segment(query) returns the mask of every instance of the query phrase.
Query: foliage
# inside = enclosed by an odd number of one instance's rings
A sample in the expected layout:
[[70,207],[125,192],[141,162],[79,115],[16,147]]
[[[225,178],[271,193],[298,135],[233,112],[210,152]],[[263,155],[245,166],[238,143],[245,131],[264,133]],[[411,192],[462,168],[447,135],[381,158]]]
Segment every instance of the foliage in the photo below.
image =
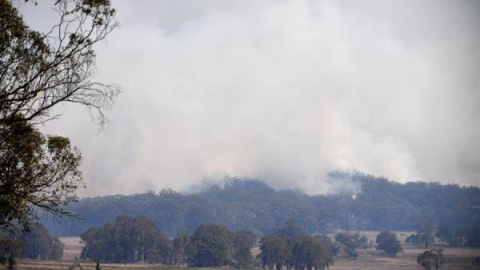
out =
[[311,237],[304,237],[296,243],[294,247],[292,252],[293,262],[293,266],[297,269],[305,269],[309,270],[316,269],[323,269],[329,265],[332,260],[330,254],[322,244]]
[[378,250],[382,250],[388,255],[395,256],[398,252],[402,251],[401,245],[397,239],[397,238],[396,234],[388,231],[383,231],[377,236],[376,240],[377,248]]
[[193,234],[189,250],[189,265],[199,267],[220,267],[230,265],[232,256],[233,240],[234,237],[232,233],[227,230],[224,226],[218,225],[200,225]]
[[287,242],[284,238],[277,234],[278,235],[268,235],[263,237],[260,241],[260,248],[261,252],[259,256],[262,262],[262,267],[270,269],[281,269],[285,265],[286,261],[289,256],[289,252],[288,249]]
[[461,246],[464,244],[465,240],[465,230],[459,227],[455,226],[452,226],[442,225],[440,226],[439,226],[435,233],[435,236],[439,238],[442,241],[446,242],[451,246]]
[[421,243],[421,236],[417,234],[412,234],[406,238],[405,241],[405,242],[410,244],[414,246],[422,244]]
[[338,233],[335,237],[335,241],[339,243],[342,249],[347,255],[349,257],[353,259],[354,259],[359,255],[356,251],[356,249],[360,247],[360,238],[359,234],[342,233]]
[[[0,227],[11,228],[21,224],[26,228],[30,220],[35,214],[35,209],[39,208],[52,213],[68,213],[62,210],[63,205],[75,199],[75,191],[81,183],[81,174],[79,170],[81,156],[77,148],[72,148],[67,138],[56,136],[50,136],[46,137],[30,124],[23,121],[19,121],[3,125],[0,130]],[[16,119],[21,117],[17,115]]]
[[338,251],[332,240],[329,236],[325,235],[317,235],[313,237],[315,238],[315,240],[322,244],[327,250],[331,254],[335,255]]
[[22,248],[21,243],[13,238],[10,232],[4,231],[0,231],[0,265],[6,265],[6,269],[13,270],[16,263],[15,257],[21,256]]
[[393,230],[416,230],[417,216],[423,213],[430,213],[439,224],[448,224],[459,227],[480,227],[480,208],[472,207],[480,204],[480,189],[475,187],[461,187],[453,185],[428,184],[423,182],[400,184],[366,176],[352,176],[362,189],[361,193],[357,194],[356,200],[352,200],[351,194],[336,194],[312,196],[296,191],[276,191],[258,180],[246,179],[229,179],[223,188],[214,186],[194,194],[182,194],[171,191],[165,192],[151,192],[126,196],[117,195],[83,199],[78,203],[69,205],[67,209],[73,213],[86,219],[84,223],[53,223],[47,220],[42,221],[49,224],[49,229],[59,235],[78,235],[90,227],[99,226],[115,218],[119,215],[146,216],[156,221],[160,229],[171,238],[175,237],[179,231],[191,233],[201,224],[222,224],[231,231],[246,230],[265,235],[282,226],[288,219],[295,219],[299,225],[305,228],[309,234],[316,233],[326,234],[331,233],[331,229],[337,227],[349,212],[354,214],[357,220],[362,220],[363,228],[370,230],[386,229]]
[[465,230],[465,235],[466,245],[472,247],[476,247],[476,248],[480,247],[480,227],[470,226],[472,227],[467,227]]
[[105,120],[101,109],[111,105],[113,98],[118,92],[118,87],[93,81],[93,77],[95,73],[95,53],[92,47],[102,40],[117,26],[114,19],[115,11],[108,0],[59,0],[54,2],[54,8],[58,15],[57,21],[48,32],[44,33],[33,30],[26,25],[18,11],[9,0],[1,0],[0,34],[0,123],[18,122],[15,118],[18,114],[24,115],[24,121],[41,121],[49,118],[51,109],[62,102],[79,103],[96,110],[100,122]]
[[61,206],[70,201],[81,180],[81,175],[78,169],[80,158],[79,152],[71,147],[68,139],[56,136],[46,136],[33,126],[57,117],[51,115],[52,109],[63,103],[75,103],[84,105],[95,113],[99,123],[105,123],[105,118],[102,110],[110,107],[120,88],[114,85],[106,85],[93,80],[95,72],[95,54],[93,46],[105,38],[116,26],[114,18],[115,11],[108,0],[62,0],[54,1],[53,7],[58,15],[57,21],[48,32],[44,33],[33,30],[26,25],[20,13],[10,0],[0,0],[0,227],[11,229],[16,226],[28,227],[29,219],[35,216],[34,207],[56,214],[65,214]]
[[81,235],[81,239],[85,244],[81,254],[81,259],[90,259],[94,261],[115,262],[131,263],[136,262],[163,263],[169,263],[171,251],[170,241],[162,234],[154,222],[144,217],[134,218],[126,216],[119,216],[114,222],[108,223],[98,228],[91,228]]
[[23,248],[23,257],[32,259],[53,260],[59,260],[63,255],[64,245],[57,237],[51,236],[46,228],[41,224],[34,224],[36,225],[31,225],[28,231],[24,232],[20,235],[19,240]]
[[177,236],[177,237],[173,239],[172,244],[172,264],[177,265],[185,265],[187,262],[187,249],[190,244],[191,240],[191,236],[186,233],[182,233]]
[[435,243],[433,218],[432,216],[427,214],[428,215],[422,214],[424,215],[419,215],[417,219],[417,233],[420,237],[420,241],[424,244],[425,248],[429,248],[431,245]]
[[362,235],[360,238],[360,246],[363,250],[367,250],[369,247],[369,240],[368,236]]
[[52,236],[42,224],[34,224],[30,226],[29,231],[9,231],[4,229],[0,230],[0,264],[6,264],[7,269],[14,269],[15,262],[14,258],[19,257],[32,259],[53,260],[59,260],[63,256],[64,244],[56,237]]
[[251,250],[256,244],[256,235],[250,231],[242,230],[235,233],[234,237],[233,246],[233,258],[236,263],[236,267],[245,269],[252,267],[254,262]]
[[440,268],[445,263],[445,259],[443,255],[443,250],[441,249],[431,249],[433,250],[426,251],[418,256],[417,259],[417,263],[421,266],[426,270],[436,270]]
[[313,269],[322,269],[329,266],[333,261],[330,251],[332,247],[332,243],[330,238],[326,236],[311,237],[307,235],[305,229],[299,226],[292,220],[288,220],[282,227],[268,235],[264,236],[260,241],[260,248],[261,252],[259,256],[262,262],[263,267],[270,269],[281,269],[285,266],[289,269],[293,268],[300,269]]

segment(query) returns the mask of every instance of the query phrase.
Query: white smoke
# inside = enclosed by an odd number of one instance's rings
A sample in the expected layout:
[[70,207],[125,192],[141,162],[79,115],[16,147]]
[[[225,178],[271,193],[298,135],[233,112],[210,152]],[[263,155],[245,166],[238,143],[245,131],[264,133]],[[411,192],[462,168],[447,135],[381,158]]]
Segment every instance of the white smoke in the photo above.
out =
[[99,80],[121,84],[124,91],[110,116],[111,124],[106,134],[99,134],[82,109],[61,108],[66,112],[61,120],[50,123],[47,130],[69,136],[84,153],[84,169],[88,188],[84,194],[128,193],[167,187],[180,190],[216,175],[243,176],[262,179],[277,187],[301,189],[310,193],[327,192],[330,187],[324,180],[327,172],[334,170],[354,170],[387,177],[402,182],[421,179],[477,185],[480,180],[480,147],[477,141],[480,136],[478,121],[480,114],[479,1],[346,1],[310,0],[222,1],[120,1],[114,1],[121,27],[109,37],[108,43],[97,48]]

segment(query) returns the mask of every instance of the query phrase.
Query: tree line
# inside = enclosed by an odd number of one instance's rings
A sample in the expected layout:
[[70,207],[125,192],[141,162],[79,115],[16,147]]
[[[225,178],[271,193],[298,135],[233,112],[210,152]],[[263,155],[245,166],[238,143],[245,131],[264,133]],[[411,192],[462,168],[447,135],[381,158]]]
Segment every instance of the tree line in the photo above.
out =
[[70,205],[66,210],[85,219],[84,222],[70,222],[54,223],[47,219],[41,221],[56,235],[77,236],[90,227],[98,227],[120,215],[145,216],[155,221],[161,230],[169,237],[174,237],[178,230],[191,233],[201,224],[220,224],[232,231],[247,230],[260,234],[266,234],[282,225],[286,220],[293,218],[311,234],[334,228],[346,230],[416,230],[419,217],[426,215],[431,216],[435,227],[444,224],[459,226],[480,227],[480,208],[473,207],[480,204],[480,188],[420,182],[402,184],[362,174],[342,175],[338,173],[331,177],[333,182],[340,186],[347,181],[355,184],[359,189],[340,191],[336,194],[311,196],[298,191],[277,191],[261,181],[249,179],[229,179],[221,186],[214,186],[193,194],[184,194],[169,190],[124,196],[118,195],[82,199],[77,203]]
[[331,239],[320,237],[309,236],[304,228],[291,221],[286,222],[281,228],[263,237],[257,242],[257,235],[251,231],[243,230],[232,232],[222,225],[210,224],[203,224],[197,227],[192,234],[182,233],[170,240],[160,231],[154,222],[144,217],[119,216],[114,221],[97,228],[90,228],[80,236],[85,245],[81,254],[81,258],[95,261],[121,263],[133,263],[137,262],[156,263],[171,265],[187,265],[193,267],[223,267],[250,268],[257,265],[257,261],[251,250],[259,243],[261,252],[258,257],[265,268],[274,269],[285,267],[299,269],[323,269],[333,262],[331,251],[332,246]]
[[[366,237],[354,232],[343,231],[336,234],[333,239],[326,235],[309,235],[306,229],[299,225],[292,219],[285,222],[280,228],[273,230],[261,238],[251,231],[243,230],[232,232],[222,225],[212,224],[203,224],[197,227],[192,234],[180,233],[174,238],[167,238],[153,221],[145,217],[132,217],[123,215],[110,222],[96,228],[90,228],[81,235],[81,240],[85,245],[81,253],[81,259],[105,263],[146,263],[170,265],[186,265],[192,267],[232,267],[244,269],[255,267],[262,267],[266,269],[289,269],[316,270],[328,268],[334,263],[334,256],[345,256],[354,260],[358,255],[357,249],[367,249],[375,247],[388,256],[394,256],[402,250],[395,233],[383,230],[376,238],[376,245]],[[31,224],[30,229],[20,234],[16,234],[11,231],[1,230],[0,241],[0,260],[2,264],[14,265],[14,257],[48,260],[57,260],[62,257],[64,246],[57,237],[52,236],[42,224]],[[252,252],[253,247],[258,247],[260,252],[256,257]]]
[[[309,235],[306,229],[297,224],[294,220],[288,220],[279,228],[272,231],[260,238],[253,232],[246,230],[232,232],[222,225],[214,224],[203,224],[198,226],[192,234],[180,233],[170,240],[163,234],[153,221],[145,217],[132,217],[121,215],[114,220],[99,227],[89,229],[80,236],[85,245],[81,254],[81,259],[90,260],[98,262],[123,263],[158,263],[168,265],[187,265],[191,267],[223,267],[250,268],[256,266],[260,266],[267,269],[302,269],[315,270],[328,268],[333,262],[334,255],[345,254],[351,258],[355,258],[359,254],[355,251],[360,247],[367,248],[364,242],[369,242],[367,237],[361,237],[356,233],[346,232],[338,233],[333,241],[328,235]],[[386,255],[393,256],[398,252],[402,250],[395,234],[384,230],[376,237],[377,249],[382,250]],[[260,253],[257,257],[252,254],[252,250],[255,246],[259,247]]]
[[196,228],[193,234],[180,233],[174,238],[170,240],[162,233],[153,221],[145,217],[131,217],[122,215],[100,227],[89,229],[80,236],[85,245],[81,254],[82,259],[105,262],[126,263],[142,262],[147,263],[157,263],[175,265],[185,265],[203,267],[232,266],[242,268],[249,268],[253,263],[253,257],[250,250],[256,245],[256,235],[252,232],[243,230],[233,233],[221,225],[201,225]]

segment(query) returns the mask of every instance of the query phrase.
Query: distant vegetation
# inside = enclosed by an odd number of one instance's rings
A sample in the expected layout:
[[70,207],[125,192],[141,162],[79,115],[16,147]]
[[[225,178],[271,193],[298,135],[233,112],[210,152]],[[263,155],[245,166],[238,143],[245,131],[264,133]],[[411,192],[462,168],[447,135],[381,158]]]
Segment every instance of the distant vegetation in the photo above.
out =
[[78,236],[91,227],[98,227],[113,220],[120,215],[144,216],[154,221],[167,237],[174,237],[180,233],[192,233],[200,224],[221,224],[231,231],[248,230],[258,235],[265,235],[280,227],[289,219],[293,219],[310,233],[322,233],[334,228],[352,231],[361,229],[374,230],[417,230],[418,244],[422,243],[428,246],[435,228],[443,228],[436,233],[440,238],[454,245],[463,245],[480,246],[480,241],[477,237],[480,225],[480,189],[476,187],[462,187],[458,185],[444,185],[437,183],[413,182],[402,184],[363,174],[351,174],[333,173],[329,176],[341,186],[344,180],[359,186],[358,191],[352,192],[347,190],[334,194],[310,196],[298,191],[276,191],[261,181],[248,179],[229,179],[221,186],[213,186],[206,190],[195,194],[183,194],[170,190],[154,191],[127,196],[116,195],[83,199],[66,209],[86,220],[64,220],[60,223],[44,218],[42,222],[56,235]]
[[212,224],[207,225],[203,224],[197,227],[192,234],[181,234],[171,240],[167,239],[158,229],[152,221],[144,217],[136,218],[125,216],[120,216],[113,221],[97,228],[91,228],[81,235],[82,241],[86,244],[82,251],[81,258],[98,262],[129,263],[141,262],[146,263],[159,263],[169,265],[187,265],[193,267],[223,267],[250,268],[261,264],[264,268],[273,269],[281,269],[285,266],[289,269],[323,269],[333,263],[331,251],[333,246],[331,240],[327,236],[313,237],[308,235],[306,230],[298,225],[292,220],[287,221],[282,227],[265,236],[260,239],[260,252],[259,258],[261,262],[257,262],[251,251],[257,243],[257,238],[255,234],[249,231],[242,230],[237,232],[232,232],[223,226]]
[[64,249],[64,244],[56,237],[52,236],[44,226],[40,224],[31,224],[29,230],[30,231],[15,232],[2,229],[0,231],[0,264],[6,264],[11,268],[15,263],[14,257],[17,257],[33,259],[52,260],[58,260],[62,257]]

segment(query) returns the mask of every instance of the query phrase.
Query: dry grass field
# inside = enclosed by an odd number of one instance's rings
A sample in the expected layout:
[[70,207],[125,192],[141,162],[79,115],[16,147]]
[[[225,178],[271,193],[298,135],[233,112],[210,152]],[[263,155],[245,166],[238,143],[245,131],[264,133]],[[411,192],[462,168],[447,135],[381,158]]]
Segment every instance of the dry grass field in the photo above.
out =
[[75,260],[75,257],[79,257],[82,249],[84,245],[81,243],[81,239],[78,237],[60,237],[60,241],[65,245],[64,253],[62,259],[62,261],[71,261]]
[[[416,257],[426,249],[414,248],[404,245],[404,251],[398,254],[395,258],[382,256],[379,252],[373,249],[365,251],[359,251],[359,257],[355,260],[351,260],[347,258],[337,258],[334,264],[329,268],[332,270],[419,270],[423,269],[416,263]],[[82,248],[79,237],[67,237],[60,240],[66,245],[64,255],[61,261],[56,262],[23,260],[18,262],[17,268],[27,270],[67,269],[72,263],[76,256],[79,256]],[[453,248],[440,246],[437,248],[443,248],[448,262],[440,269],[445,270],[467,270],[480,269],[480,266],[472,264],[473,259],[480,256],[480,249],[458,248]],[[189,270],[188,268],[182,267],[175,267],[156,265],[134,264],[101,264],[101,270],[126,270],[130,269],[147,270],[160,269],[158,270],[177,269]],[[94,270],[95,264],[86,262],[80,264],[84,270]],[[403,244],[404,240],[411,233],[405,232],[395,232]],[[374,240],[378,232],[373,232],[365,231],[360,233]]]

